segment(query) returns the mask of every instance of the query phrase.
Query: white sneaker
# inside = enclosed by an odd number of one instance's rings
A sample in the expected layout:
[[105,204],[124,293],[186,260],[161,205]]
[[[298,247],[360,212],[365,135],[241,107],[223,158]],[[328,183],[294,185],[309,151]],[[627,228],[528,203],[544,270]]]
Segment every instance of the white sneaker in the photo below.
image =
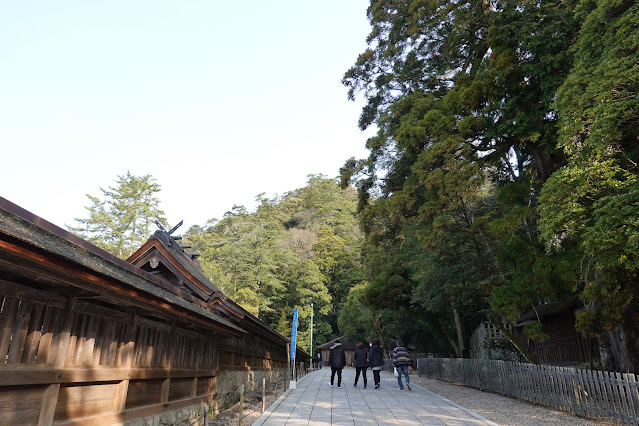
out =
[[399,391],[404,391],[404,389],[402,388],[398,388]]
[[332,389],[333,385],[333,384],[329,383],[329,385]]

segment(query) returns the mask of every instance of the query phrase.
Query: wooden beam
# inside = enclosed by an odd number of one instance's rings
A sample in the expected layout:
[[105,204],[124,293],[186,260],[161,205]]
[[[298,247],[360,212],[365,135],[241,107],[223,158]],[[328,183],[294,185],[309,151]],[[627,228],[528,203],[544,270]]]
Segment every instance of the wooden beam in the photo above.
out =
[[33,303],[26,301],[21,301],[18,311],[12,334],[7,363],[12,364],[21,362],[22,354],[27,335],[28,327],[30,320]]
[[104,307],[85,301],[78,301],[76,304],[76,312],[90,315],[107,319],[110,321],[115,321],[123,323],[128,323],[132,321],[133,316],[127,313]]
[[[197,370],[201,366],[201,362],[203,357],[204,351],[205,342],[201,335],[200,336],[196,344],[195,353],[195,364],[194,366]],[[199,377],[195,376],[192,381],[190,395],[193,399],[197,394],[198,378]]]
[[46,293],[39,289],[25,286],[9,281],[0,278],[0,295],[11,297],[49,306],[52,306],[63,309],[66,304],[66,297],[46,292]]
[[148,328],[157,330],[171,334],[172,328],[171,324],[163,323],[145,318],[138,316],[136,316],[134,324]]
[[[171,380],[170,376],[174,360],[176,348],[176,341],[178,337],[177,333],[171,332],[170,337],[168,351],[169,349],[169,355],[165,369],[169,373],[169,377],[164,380],[162,384],[161,391],[161,403],[165,404],[168,403],[170,386]],[[176,327],[174,322],[173,327],[174,331]]]
[[[68,298],[66,305],[63,327],[58,340],[56,341],[57,351],[54,364],[54,368],[60,369],[64,366],[69,348],[69,343],[73,320],[76,298]],[[42,401],[38,423],[39,426],[47,426],[52,425],[60,387],[60,383],[50,385],[45,389]]]
[[42,319],[42,315],[45,308],[42,304],[36,304],[33,308],[23,351],[21,363],[24,364],[34,364],[38,345],[40,341],[42,326],[43,326]]
[[4,303],[0,317],[0,364],[5,363],[12,335],[19,304],[19,299],[8,297],[4,299]]
[[121,364],[127,372],[127,377],[122,380],[118,385],[118,388],[116,392],[116,399],[114,403],[114,411],[119,414],[125,410],[128,391],[129,382],[131,374],[130,370],[133,362],[133,354],[135,346],[135,331],[136,327],[135,324],[136,316],[135,312],[131,319],[131,323],[128,325],[125,338],[125,343],[120,360]]
[[144,380],[176,378],[215,377],[219,374],[219,369],[178,369],[168,370],[160,369],[138,368],[129,369],[100,366],[55,369],[51,366],[39,365],[34,365],[30,367],[0,367],[0,383],[4,386],[38,385],[72,383],[109,382],[128,380]]
[[36,358],[38,364],[46,364],[48,359],[50,346],[51,344],[56,321],[59,310],[52,306],[47,306],[46,309],[42,328],[42,332],[38,346]]

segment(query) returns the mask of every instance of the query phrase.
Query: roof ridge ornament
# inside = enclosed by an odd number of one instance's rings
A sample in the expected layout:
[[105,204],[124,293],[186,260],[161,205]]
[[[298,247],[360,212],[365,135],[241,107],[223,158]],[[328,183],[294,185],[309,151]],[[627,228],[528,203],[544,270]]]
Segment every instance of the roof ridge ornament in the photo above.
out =
[[168,231],[164,228],[162,224],[156,218],[155,222],[159,230],[155,232],[155,236],[163,240],[165,243],[179,251],[189,258],[189,259],[197,262],[196,260],[201,254],[195,252],[198,248],[202,246],[203,242],[197,245],[194,249],[190,251],[186,251],[186,249],[190,249],[192,247],[189,245],[182,245],[177,242],[183,238],[180,236],[175,236],[171,235],[183,224],[183,219],[176,225]]

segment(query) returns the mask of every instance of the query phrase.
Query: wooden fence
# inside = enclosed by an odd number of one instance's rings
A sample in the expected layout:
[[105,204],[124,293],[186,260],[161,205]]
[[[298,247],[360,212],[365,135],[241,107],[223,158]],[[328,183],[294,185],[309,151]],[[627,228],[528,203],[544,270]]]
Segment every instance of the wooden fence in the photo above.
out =
[[417,360],[420,376],[457,383],[519,399],[575,414],[582,417],[619,424],[639,425],[639,389],[635,374],[631,373],[625,374],[592,370],[489,360],[469,359],[423,358]]

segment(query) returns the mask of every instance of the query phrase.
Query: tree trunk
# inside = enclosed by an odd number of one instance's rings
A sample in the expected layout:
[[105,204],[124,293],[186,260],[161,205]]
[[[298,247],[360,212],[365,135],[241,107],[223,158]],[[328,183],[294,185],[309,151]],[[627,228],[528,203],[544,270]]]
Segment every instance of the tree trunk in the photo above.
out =
[[625,324],[620,324],[616,329],[606,332],[609,339],[610,347],[614,357],[616,365],[616,370],[620,372],[639,372],[638,336],[635,329]]
[[377,311],[376,313],[371,315],[375,329],[375,331],[378,337],[379,343],[382,348],[384,348],[384,344],[385,340],[384,337],[382,321],[381,316]]
[[442,331],[447,339],[449,343],[454,350],[457,357],[461,358],[461,354],[460,350],[458,346],[448,333],[447,334],[446,329],[441,318],[438,318],[439,323],[442,328]]
[[460,320],[458,311],[454,306],[453,308],[453,312],[455,323],[457,333],[457,337],[459,346],[460,357],[466,357],[466,351],[464,343]]

